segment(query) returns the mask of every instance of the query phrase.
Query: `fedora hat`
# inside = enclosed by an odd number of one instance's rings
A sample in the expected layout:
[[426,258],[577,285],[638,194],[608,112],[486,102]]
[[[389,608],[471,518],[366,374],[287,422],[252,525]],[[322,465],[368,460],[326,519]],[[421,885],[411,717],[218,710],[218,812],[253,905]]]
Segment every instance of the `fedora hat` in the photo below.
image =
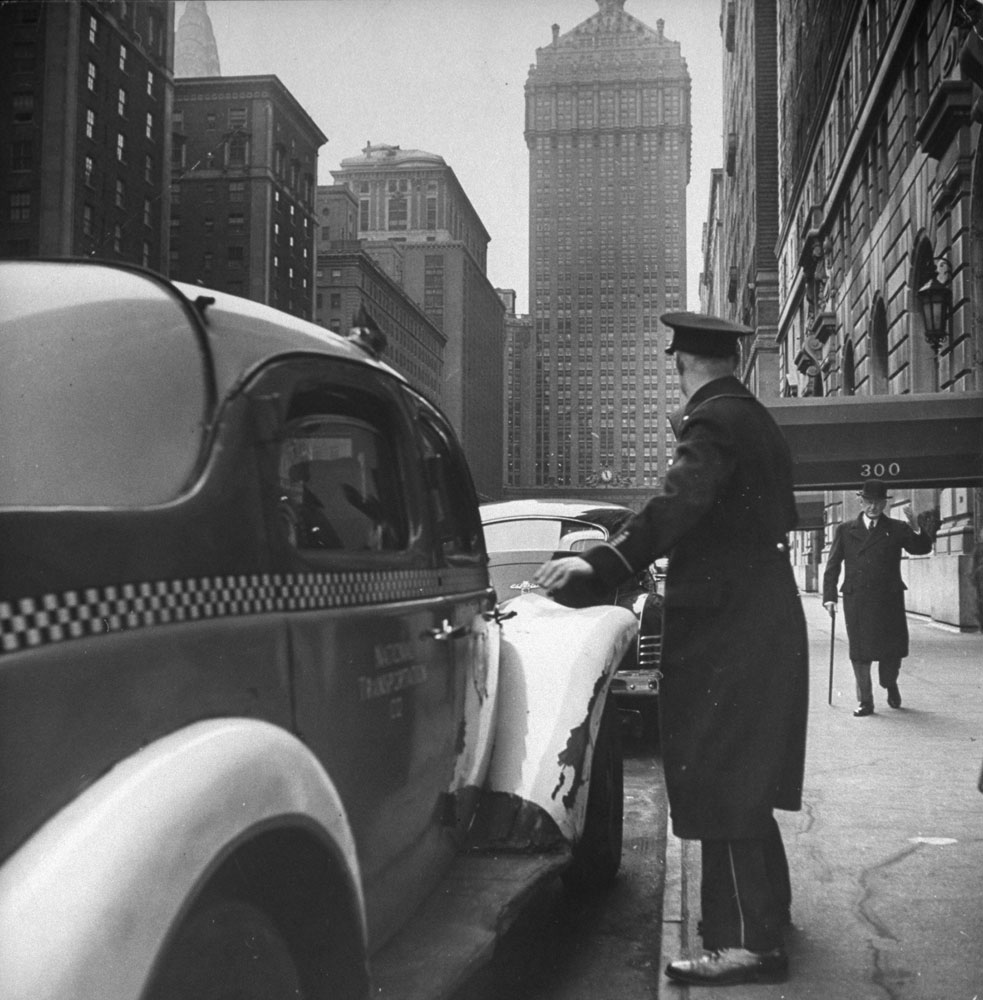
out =
[[858,491],[857,496],[864,500],[878,502],[893,498],[887,492],[886,485],[882,480],[876,479],[870,479],[865,481],[860,491]]

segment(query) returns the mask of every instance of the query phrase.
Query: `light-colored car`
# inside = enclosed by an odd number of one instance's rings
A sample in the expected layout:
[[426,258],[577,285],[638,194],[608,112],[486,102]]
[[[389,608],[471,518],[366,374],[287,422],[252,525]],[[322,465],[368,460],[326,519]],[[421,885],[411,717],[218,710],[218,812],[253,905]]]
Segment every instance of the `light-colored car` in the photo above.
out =
[[[434,998],[446,994],[483,956],[535,881],[561,873],[578,889],[611,882],[620,861],[621,765],[608,690],[613,667],[634,639],[635,619],[620,608],[598,608],[586,618],[532,593],[500,607],[491,584],[477,502],[463,453],[443,414],[376,356],[381,343],[367,321],[348,339],[252,302],[125,268],[86,262],[0,261],[0,768],[4,777],[0,830],[0,995],[5,1000],[187,1000],[191,997]],[[419,961],[439,945],[440,963]]]
[[[489,556],[491,582],[502,602],[511,595],[540,590],[532,581],[535,571],[545,560],[576,554],[609,539],[633,512],[622,505],[573,499],[523,499],[482,504],[480,510]],[[663,611],[663,599],[658,589],[663,575],[655,565],[615,591],[600,591],[591,586],[578,584],[554,596],[573,608],[612,603],[632,610],[640,623],[635,646],[620,666],[611,687],[621,703],[630,709],[646,708],[646,721],[654,722],[655,701],[659,692]]]

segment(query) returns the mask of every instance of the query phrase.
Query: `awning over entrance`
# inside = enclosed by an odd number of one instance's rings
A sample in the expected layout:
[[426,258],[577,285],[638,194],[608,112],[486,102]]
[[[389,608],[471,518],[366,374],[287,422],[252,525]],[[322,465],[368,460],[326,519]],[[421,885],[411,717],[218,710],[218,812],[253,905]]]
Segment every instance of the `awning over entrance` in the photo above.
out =
[[983,392],[918,394],[870,397],[834,397],[781,400],[763,400],[788,439],[794,461],[795,486],[797,490],[841,489],[854,488],[870,477],[882,479],[897,487],[983,486]]

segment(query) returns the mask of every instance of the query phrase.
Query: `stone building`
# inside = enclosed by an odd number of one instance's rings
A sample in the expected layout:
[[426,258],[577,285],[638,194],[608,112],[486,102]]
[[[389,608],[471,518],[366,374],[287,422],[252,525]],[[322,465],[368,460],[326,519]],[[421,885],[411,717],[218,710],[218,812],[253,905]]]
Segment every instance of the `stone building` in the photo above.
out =
[[[780,366],[792,394],[830,397],[915,395],[912,413],[922,412],[933,395],[980,391],[983,387],[980,303],[983,299],[983,161],[981,157],[980,101],[983,66],[979,36],[980,5],[970,0],[787,0],[778,5],[779,160],[780,170],[778,253],[780,312],[777,320]],[[905,560],[908,609],[963,628],[979,625],[981,495],[972,485],[926,485],[923,489],[892,488],[895,504],[911,499],[917,511],[937,507],[942,525],[933,556]],[[920,308],[927,289],[940,287],[951,299],[951,318],[937,337],[926,327]],[[826,493],[826,547],[837,524],[858,514],[855,490]],[[905,476],[889,456],[872,455],[871,471],[887,479]]]
[[502,361],[504,338],[504,306],[486,275],[489,235],[450,166],[438,155],[418,150],[402,150],[398,145],[368,144],[360,155],[344,159],[331,176],[351,191],[358,204],[358,238],[377,264],[397,282],[445,337],[439,401],[462,441],[479,494],[497,499],[502,489]]
[[408,379],[411,384],[437,405],[441,405],[442,369],[446,337],[396,279],[371,256],[357,237],[357,201],[345,185],[326,185],[317,189],[317,211],[320,227],[317,251],[315,322],[337,332],[346,334],[361,306],[365,308],[388,339],[384,360]]
[[776,0],[724,0],[721,9],[723,60],[724,187],[722,200],[723,230],[721,234],[722,268],[726,286],[723,290],[723,315],[754,330],[754,336],[742,344],[742,371],[745,382],[759,397],[778,396],[782,387],[778,360],[777,333],[779,292],[775,249],[778,233],[778,181],[776,47]]
[[503,382],[505,389],[505,406],[503,432],[505,447],[503,478],[505,484],[518,483],[522,477],[522,467],[531,463],[534,456],[535,440],[534,435],[536,354],[532,318],[528,314],[516,314],[516,292],[511,289],[496,289],[506,307]]
[[0,109],[0,253],[4,256],[77,256],[125,262],[167,272],[171,86],[173,55],[173,4],[160,0],[126,4],[77,0],[73,3],[27,2],[0,4],[0,63],[3,67]]
[[722,316],[726,313],[724,296],[726,285],[724,278],[724,260],[722,234],[723,228],[723,211],[724,177],[722,168],[713,168],[711,172],[711,177],[706,220],[703,226],[702,250],[703,258],[699,292],[700,310],[711,315]]
[[183,78],[175,80],[172,161],[170,274],[175,279],[201,284],[273,306],[306,320],[313,317],[316,218],[315,205],[318,149],[328,140],[300,104],[275,75]]
[[534,454],[513,469],[512,486],[527,494],[587,490],[609,499],[638,505],[646,499],[663,474],[675,443],[666,417],[679,403],[678,376],[664,354],[666,332],[657,318],[662,312],[686,307],[686,188],[691,170],[690,77],[678,43],[665,36],[663,20],[653,29],[624,11],[624,0],[598,0],[599,12],[564,34],[554,24],[552,43],[538,49],[526,83],[526,138],[530,159],[530,305],[536,349]]

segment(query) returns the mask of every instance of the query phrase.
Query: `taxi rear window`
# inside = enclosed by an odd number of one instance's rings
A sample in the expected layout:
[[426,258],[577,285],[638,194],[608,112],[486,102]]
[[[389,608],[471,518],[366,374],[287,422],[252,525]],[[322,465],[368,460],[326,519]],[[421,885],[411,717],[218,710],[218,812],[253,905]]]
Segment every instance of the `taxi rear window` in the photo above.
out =
[[209,398],[208,375],[196,331],[176,298],[146,275],[104,266],[54,262],[0,262],[0,506],[147,506],[176,498],[192,479],[201,451]]

